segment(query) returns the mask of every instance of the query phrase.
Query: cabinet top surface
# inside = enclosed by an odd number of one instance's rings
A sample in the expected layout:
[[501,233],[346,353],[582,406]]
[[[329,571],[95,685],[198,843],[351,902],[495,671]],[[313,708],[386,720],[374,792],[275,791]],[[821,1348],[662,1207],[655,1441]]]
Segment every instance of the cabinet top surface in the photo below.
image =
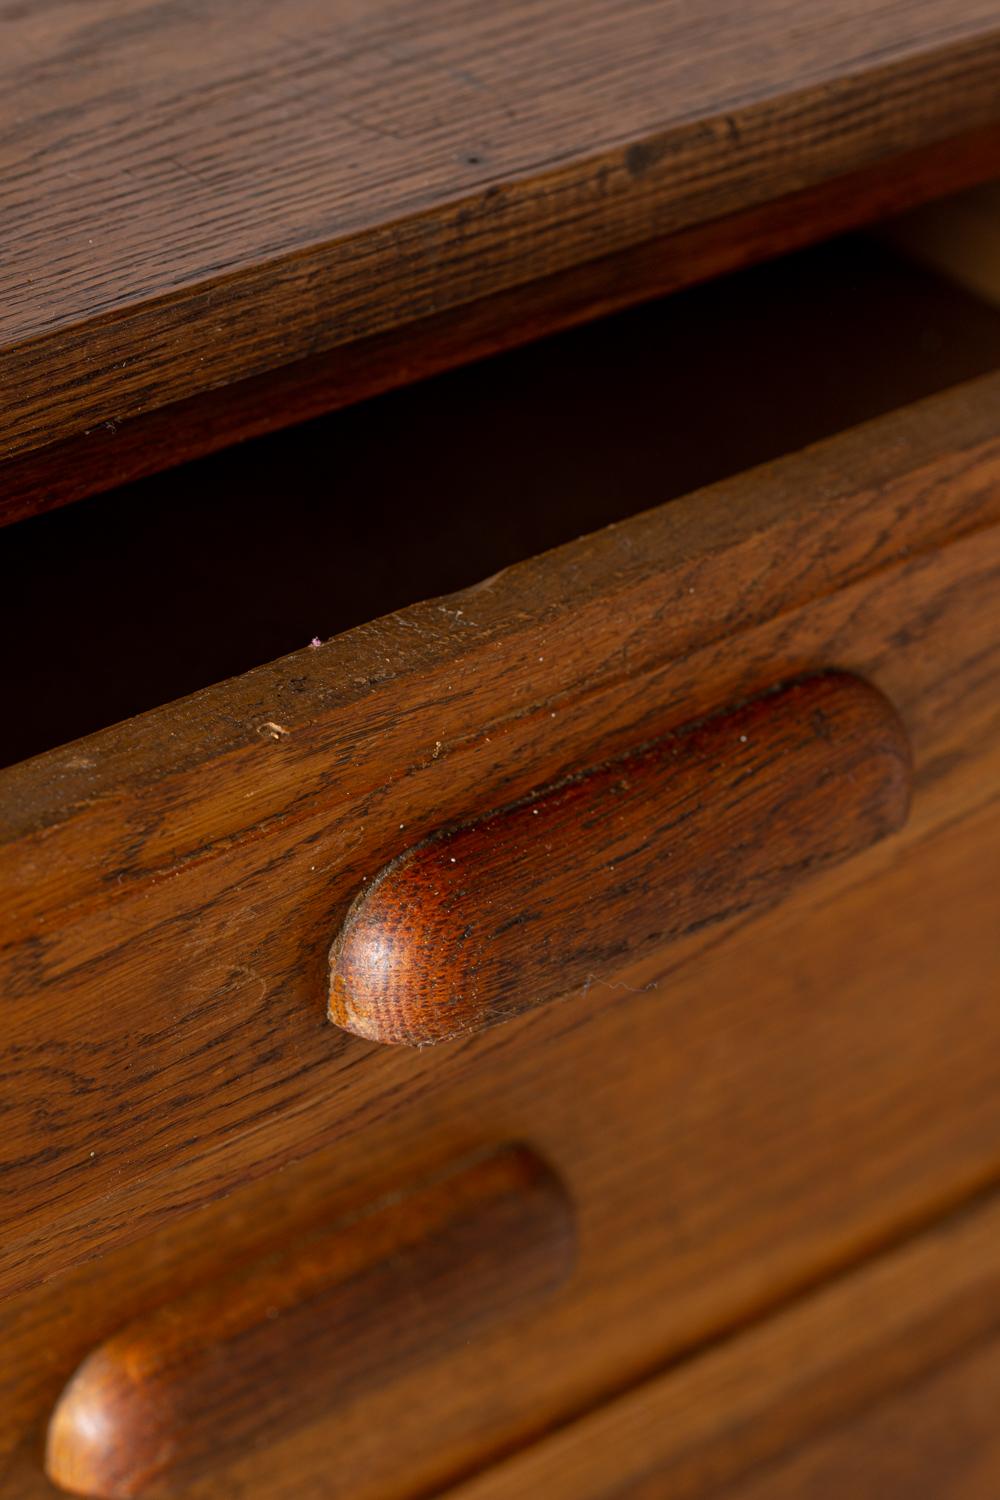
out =
[[73,5],[0,0],[0,376],[6,389],[0,455],[32,447],[83,428],[93,417],[81,392],[116,366],[127,414],[388,328],[832,176],[1000,116],[1000,13],[992,0],[705,0],[515,0],[500,7],[471,0],[250,0],[77,0]]

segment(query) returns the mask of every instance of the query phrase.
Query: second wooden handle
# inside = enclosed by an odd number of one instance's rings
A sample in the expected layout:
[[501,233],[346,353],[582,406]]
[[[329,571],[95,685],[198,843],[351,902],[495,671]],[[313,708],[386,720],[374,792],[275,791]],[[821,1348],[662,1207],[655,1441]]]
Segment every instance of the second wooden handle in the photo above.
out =
[[809,871],[852,855],[902,825],[909,807],[910,751],[900,720],[880,692],[846,673],[811,676],[664,738],[653,745],[567,780],[532,798],[431,837],[391,863],[355,901],[331,949],[330,1019],[369,1040],[422,1046],[474,1032],[610,976],[628,962],[709,923],[777,899]]
[[[297,1234],[286,1245],[204,1284],[127,1324],[89,1354],[66,1387],[49,1423],[45,1464],[51,1482],[75,1494],[108,1500],[185,1495],[195,1481],[221,1497],[244,1491],[226,1483],[227,1461],[283,1441],[309,1422],[334,1421],[345,1406],[474,1339],[491,1325],[519,1318],[556,1290],[569,1274],[576,1246],[572,1208],[557,1178],[526,1148],[509,1147],[473,1158],[408,1192],[395,1193],[350,1217]],[[334,1476],[338,1454],[331,1449],[331,1492],[344,1493]]]

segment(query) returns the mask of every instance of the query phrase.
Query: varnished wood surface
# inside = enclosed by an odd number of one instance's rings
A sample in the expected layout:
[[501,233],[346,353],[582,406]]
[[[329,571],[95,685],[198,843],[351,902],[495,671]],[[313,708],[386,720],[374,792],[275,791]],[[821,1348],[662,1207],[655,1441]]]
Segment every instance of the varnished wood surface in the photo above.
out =
[[361,399],[622,308],[644,298],[659,296],[907,209],[964,186],[1000,176],[1000,125],[993,125],[910,151],[737,213],[713,219],[430,317],[382,335],[375,335],[179,401],[123,417],[120,412],[84,432],[0,461],[0,524],[6,524],[178,464],[244,439],[348,405]]
[[994,0],[898,0],[875,9],[859,0],[822,0],[802,25],[795,0],[717,0],[695,6],[688,0],[564,0],[493,7],[470,0],[428,0],[428,4],[217,0],[207,8],[139,0],[87,0],[71,6],[25,6],[10,0],[0,8],[1,215],[6,251],[0,286],[0,380],[5,390],[0,450],[6,457],[301,359],[870,166],[997,122],[1000,31]]
[[[66,1381],[90,1351],[126,1323],[232,1269],[234,1252],[249,1260],[303,1240],[315,1225],[343,1216],[502,1137],[529,1141],[565,1182],[576,1209],[579,1259],[569,1285],[523,1320],[502,1321],[379,1387],[243,1457],[233,1454],[204,1482],[184,1487],[188,1500],[392,1500],[431,1493],[615,1397],[681,1357],[916,1229],[1000,1176],[1000,1062],[995,979],[1000,963],[995,891],[1000,880],[1000,804],[970,804],[940,781],[922,793],[950,826],[878,845],[856,862],[827,872],[762,919],[692,937],[665,978],[656,962],[636,967],[578,1008],[554,1007],[463,1045],[418,1053],[384,1048],[355,1065],[322,1122],[326,1137],[317,1153],[186,1216],[152,1214],[133,1193],[140,1239],[0,1304],[0,1491],[6,1500],[52,1500],[41,1466],[46,1423]],[[193,1182],[179,1170],[158,1202],[190,1205]],[[203,1170],[201,1196],[214,1191]]]
[[[867,1411],[854,1412],[850,1418],[719,1495],[719,1500],[841,1500],[848,1494],[852,1500],[993,1500],[1000,1489],[1000,1430],[996,1415],[1000,1399],[1000,1339],[992,1336],[973,1346],[969,1352],[913,1381]],[[656,1500],[655,1488],[647,1500]]]
[[527,1496],[560,1500],[847,1500],[992,1500],[1000,1481],[1000,1431],[996,1417],[1000,1388],[1000,1206],[993,1194],[765,1322],[646,1385],[449,1494],[451,1500],[520,1500]]
[[910,802],[911,760],[906,732],[882,695],[846,673],[811,676],[679,731],[638,752],[577,774],[510,807],[450,830],[437,831],[364,884],[331,948],[329,1016],[334,1023],[370,1041],[418,1046],[440,1043],[502,1023],[527,1010],[610,980],[618,969],[688,933],[774,902],[812,873],[857,853],[903,826]]
[[236,1244],[230,1271],[124,1327],[88,1355],[57,1403],[47,1434],[46,1469],[52,1481],[72,1493],[108,1500],[175,1492],[193,1479],[211,1478],[233,1453],[245,1456],[430,1361],[452,1346],[474,1341],[488,1324],[501,1318],[516,1323],[566,1278],[573,1256],[572,1212],[554,1177],[525,1150],[510,1149],[484,1157],[407,1192],[404,1187],[367,1211],[315,1231],[261,1260],[244,1264]]
[[[4,1070],[15,1078],[0,1145],[1,1281],[9,1290],[153,1227],[177,1211],[322,1144],[343,1119],[438,1091],[441,1074],[424,1059],[375,1056],[325,1022],[326,950],[361,879],[449,818],[513,801],[580,764],[591,764],[799,673],[838,664],[872,681],[898,709],[914,748],[916,800],[905,840],[915,840],[987,798],[998,783],[1000,607],[998,378],[987,378],[516,568],[459,596],[422,605],[5,773],[2,796]],[[452,1050],[444,1071],[489,1063],[487,1038]],[[578,1025],[628,991],[612,989],[588,997]],[[508,1045],[528,1036],[522,1019]]]

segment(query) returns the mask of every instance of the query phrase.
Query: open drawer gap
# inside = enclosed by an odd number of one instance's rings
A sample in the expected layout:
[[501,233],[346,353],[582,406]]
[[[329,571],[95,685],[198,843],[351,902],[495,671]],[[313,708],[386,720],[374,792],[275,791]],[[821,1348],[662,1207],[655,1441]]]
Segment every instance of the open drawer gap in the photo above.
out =
[[1000,310],[873,239],[850,236],[418,384],[0,531],[5,587],[0,598],[0,627],[7,642],[5,764],[13,763],[416,601],[460,588],[526,557],[1000,366]]

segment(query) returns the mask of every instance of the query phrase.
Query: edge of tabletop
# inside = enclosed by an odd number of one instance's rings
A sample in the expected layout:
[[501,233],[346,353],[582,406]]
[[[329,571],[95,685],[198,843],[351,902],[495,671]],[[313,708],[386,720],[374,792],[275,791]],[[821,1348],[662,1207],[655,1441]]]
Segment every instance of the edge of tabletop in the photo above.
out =
[[218,387],[383,333],[691,227],[1000,122],[1000,23],[957,23],[955,33],[821,74],[795,90],[771,89],[563,159],[544,159],[414,204],[399,217],[365,224],[212,274],[198,275],[157,293],[72,316],[0,348],[0,382],[8,393],[0,440],[0,456],[8,460],[107,422],[117,423]]

